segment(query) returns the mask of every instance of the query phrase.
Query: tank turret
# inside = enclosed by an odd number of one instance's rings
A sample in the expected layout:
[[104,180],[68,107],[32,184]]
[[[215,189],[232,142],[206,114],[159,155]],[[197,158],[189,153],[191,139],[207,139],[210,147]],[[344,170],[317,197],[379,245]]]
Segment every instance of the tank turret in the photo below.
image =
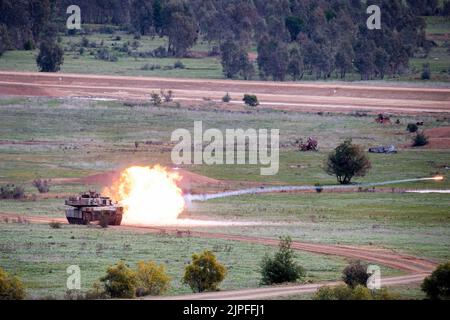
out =
[[70,224],[88,224],[91,222],[98,221],[105,219],[109,225],[120,225],[123,213],[123,207],[112,201],[109,197],[105,197],[94,191],[91,191],[80,194],[79,196],[70,197],[65,200],[65,205],[72,207],[65,210],[67,219]]

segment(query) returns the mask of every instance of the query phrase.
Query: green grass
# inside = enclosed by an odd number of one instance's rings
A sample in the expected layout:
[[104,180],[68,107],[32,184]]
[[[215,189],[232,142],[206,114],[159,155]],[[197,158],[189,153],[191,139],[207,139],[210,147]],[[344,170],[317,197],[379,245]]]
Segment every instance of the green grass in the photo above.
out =
[[[70,265],[78,265],[81,270],[82,291],[87,291],[105,272],[107,267],[121,260],[134,267],[137,262],[150,260],[165,264],[172,279],[169,294],[190,293],[190,289],[181,282],[185,264],[189,262],[192,254],[206,249],[213,250],[219,259],[228,269],[228,275],[220,288],[225,289],[232,289],[258,287],[260,281],[259,264],[264,254],[273,254],[276,248],[238,242],[188,237],[178,237],[159,234],[136,233],[82,226],[64,226],[60,229],[53,229],[46,225],[33,225],[1,222],[0,227],[0,266],[9,272],[16,274],[24,281],[29,297],[41,297],[51,296],[62,298],[66,290],[67,275],[66,270]],[[345,259],[302,252],[298,252],[295,259],[308,271],[304,282],[313,282],[331,280],[339,278],[341,272],[347,263]],[[398,274],[397,271],[386,268],[388,274]]]
[[[38,193],[31,183],[34,178],[52,178],[51,194],[77,193],[92,188],[102,189],[100,185],[85,185],[65,182],[57,178],[78,178],[120,168],[134,164],[147,165],[159,163],[170,166],[170,133],[177,128],[193,129],[193,121],[203,119],[204,128],[280,128],[281,149],[279,174],[271,177],[260,176],[258,166],[186,166],[186,169],[214,178],[242,182],[257,182],[261,184],[335,184],[335,178],[323,172],[323,163],[329,151],[345,138],[350,137],[365,147],[388,144],[407,145],[412,137],[404,130],[408,122],[425,121],[425,129],[449,125],[448,120],[438,122],[433,116],[400,116],[401,125],[381,126],[376,124],[372,116],[362,117],[334,114],[279,113],[268,110],[257,110],[250,113],[226,112],[213,108],[198,111],[168,106],[127,107],[118,101],[97,102],[73,99],[54,99],[38,98],[18,99],[2,98],[0,124],[0,184],[13,183],[24,185],[27,194]],[[189,216],[211,219],[278,222],[282,224],[245,227],[210,227],[205,230],[277,238],[282,235],[290,235],[295,240],[325,243],[377,246],[444,261],[450,259],[450,220],[448,195],[443,194],[362,193],[282,194],[233,197],[195,204],[186,211]],[[170,294],[190,292],[180,281],[183,267],[193,252],[216,247],[220,259],[231,269],[223,289],[259,286],[258,263],[265,252],[273,252],[273,248],[229,241],[161,236],[65,225],[60,231],[45,225],[29,225],[0,221],[0,266],[24,278],[31,296],[63,295],[67,265],[78,264],[86,271],[82,287],[86,289],[104,273],[107,266],[121,259],[132,265],[139,260],[150,259],[166,264],[174,280]],[[370,155],[373,168],[365,178],[357,178],[356,182],[380,181],[430,176],[440,173],[448,177],[446,169],[450,159],[449,150],[411,149],[402,146],[397,155]],[[0,200],[0,212],[57,217],[64,217],[63,199],[52,197],[33,201]],[[346,260],[303,253],[298,253],[298,260],[308,271],[307,281],[337,280]],[[314,153],[299,153],[290,143],[297,138],[317,137],[321,151]],[[405,188],[450,188],[447,178],[444,182],[420,182],[395,186]],[[420,297],[417,291],[404,289],[404,297]],[[383,269],[383,274],[397,274],[395,270]],[[232,244],[231,253],[220,249]],[[135,148],[135,141],[141,142],[139,148]],[[151,141],[161,144],[144,144]]]
[[204,203],[196,203],[189,211],[189,215],[218,219],[283,222],[281,225],[251,226],[224,230],[208,227],[208,231],[226,232],[275,238],[282,234],[286,234],[299,241],[316,242],[334,244],[365,245],[389,248],[401,252],[434,258],[444,261],[450,259],[450,219],[448,195],[442,194],[363,193],[337,194],[284,194],[245,196],[212,200]]

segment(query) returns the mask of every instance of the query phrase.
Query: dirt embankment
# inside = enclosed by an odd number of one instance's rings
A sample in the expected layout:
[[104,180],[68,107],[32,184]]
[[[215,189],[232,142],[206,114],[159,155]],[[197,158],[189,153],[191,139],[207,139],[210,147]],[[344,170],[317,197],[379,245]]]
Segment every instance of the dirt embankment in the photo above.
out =
[[[362,110],[372,113],[388,112],[412,114],[419,113],[450,113],[450,88],[404,87],[397,85],[361,85],[337,83],[306,83],[220,80],[132,77],[68,74],[45,74],[41,73],[0,71],[0,95],[39,96],[105,98],[124,100],[148,100],[150,92],[154,90],[165,89],[174,91],[175,100],[199,104],[206,101],[214,101],[220,108],[231,109],[243,109],[242,96],[246,93],[253,93],[258,95],[262,107],[268,107],[288,111],[316,112],[320,111],[337,112],[352,112],[356,110]],[[220,103],[222,96],[228,91],[233,99],[231,103]]]

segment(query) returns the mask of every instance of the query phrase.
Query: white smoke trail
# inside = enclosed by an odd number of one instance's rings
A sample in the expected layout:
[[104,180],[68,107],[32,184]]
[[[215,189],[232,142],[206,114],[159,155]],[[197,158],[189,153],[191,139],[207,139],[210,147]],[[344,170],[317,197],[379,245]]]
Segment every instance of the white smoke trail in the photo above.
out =
[[[231,191],[223,192],[212,194],[202,194],[196,195],[188,194],[184,196],[186,202],[197,201],[205,201],[213,199],[244,195],[250,194],[271,193],[279,192],[300,191],[316,190],[319,187],[307,185],[303,186],[285,186],[265,187],[251,188]],[[418,178],[398,180],[385,181],[383,182],[367,183],[348,185],[336,185],[320,186],[321,190],[334,189],[339,189],[343,190],[348,189],[352,189],[356,187],[371,187],[405,183],[421,181],[426,181],[430,180],[439,181],[443,179],[443,177],[431,177],[427,178]]]

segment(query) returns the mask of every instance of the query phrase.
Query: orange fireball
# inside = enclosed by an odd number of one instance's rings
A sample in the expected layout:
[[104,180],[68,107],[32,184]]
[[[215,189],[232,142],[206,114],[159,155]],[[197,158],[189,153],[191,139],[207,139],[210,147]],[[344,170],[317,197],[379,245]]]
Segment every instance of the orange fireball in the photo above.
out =
[[122,224],[136,224],[141,225],[168,224],[176,222],[178,215],[183,211],[185,204],[181,189],[176,184],[181,178],[178,174],[169,172],[161,166],[157,165],[152,168],[148,167],[133,166],[123,171],[119,179],[110,189],[105,191],[114,199],[124,206],[124,214]]

